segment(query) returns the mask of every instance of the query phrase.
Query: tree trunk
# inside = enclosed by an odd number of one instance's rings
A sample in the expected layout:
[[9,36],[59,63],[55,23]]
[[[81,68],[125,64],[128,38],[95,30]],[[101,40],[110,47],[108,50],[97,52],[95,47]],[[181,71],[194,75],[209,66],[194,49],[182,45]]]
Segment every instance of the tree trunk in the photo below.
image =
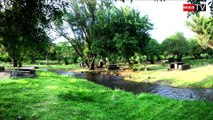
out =
[[128,64],[131,65],[133,64],[131,62],[128,58],[127,60]]
[[57,59],[57,63],[60,64],[60,59]]
[[195,59],[199,59],[200,58],[200,54],[194,54]]
[[103,59],[104,65],[106,65],[107,61],[106,62],[106,58]]
[[101,61],[99,63],[99,67],[102,68],[103,68],[104,63]]
[[31,62],[29,63],[33,64],[36,63],[36,60],[34,56],[32,54],[31,58]]
[[181,62],[182,60],[182,55],[177,55],[177,62]]
[[154,60],[154,56],[149,57],[151,58],[150,61],[151,64],[155,64]]
[[170,57],[172,58],[168,58],[168,61],[169,63],[174,62],[174,57]]
[[84,60],[84,62],[89,69],[90,67],[90,66],[87,60]]
[[46,65],[49,65],[48,53],[46,56]]
[[158,62],[160,60],[162,60],[160,56],[158,54],[157,58]]
[[18,61],[18,67],[22,67],[22,62],[20,61],[22,60]]
[[12,63],[13,61],[13,67],[18,67],[18,61],[15,59],[13,59]]
[[67,58],[64,58],[64,62],[66,66],[67,65],[69,64]]
[[95,60],[96,56],[94,55],[93,54],[92,60],[90,64],[89,70],[95,70]]

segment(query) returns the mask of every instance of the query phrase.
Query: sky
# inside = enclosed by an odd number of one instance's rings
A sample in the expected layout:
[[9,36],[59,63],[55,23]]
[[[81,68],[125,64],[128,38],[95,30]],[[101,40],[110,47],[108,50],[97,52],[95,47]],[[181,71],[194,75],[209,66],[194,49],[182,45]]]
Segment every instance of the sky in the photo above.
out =
[[[184,12],[183,9],[183,4],[187,4],[187,0],[167,0],[164,2],[156,2],[153,0],[133,0],[132,4],[131,2],[126,0],[125,3],[118,1],[120,2],[116,2],[116,6],[119,7],[125,6],[129,6],[140,11],[142,15],[148,15],[152,23],[154,23],[154,29],[151,31],[150,32],[151,36],[159,42],[161,43],[164,39],[170,36],[176,32],[183,32],[186,38],[191,38],[195,37],[195,33],[194,33],[185,25],[185,21],[190,19],[191,18],[187,18],[187,12]],[[207,11],[202,13],[202,14],[206,14],[211,13],[210,12],[207,5]]]
[[[165,39],[170,36],[174,34],[176,32],[183,32],[186,38],[193,38],[195,37],[195,33],[194,33],[185,25],[185,21],[190,19],[191,18],[187,18],[187,12],[184,12],[183,9],[183,4],[187,4],[187,0],[167,0],[164,2],[156,2],[153,0],[133,0],[132,4],[129,0],[125,0],[125,2],[124,3],[118,0],[115,4],[117,7],[121,7],[128,6],[132,8],[137,9],[141,12],[141,15],[148,15],[150,19],[150,21],[154,24],[154,28],[151,32],[150,30],[151,37],[155,39],[160,43]],[[210,14],[210,11],[208,6],[207,5],[207,10],[206,12],[202,12],[202,14],[206,15]],[[64,41],[63,38],[60,38],[55,41],[55,42]]]

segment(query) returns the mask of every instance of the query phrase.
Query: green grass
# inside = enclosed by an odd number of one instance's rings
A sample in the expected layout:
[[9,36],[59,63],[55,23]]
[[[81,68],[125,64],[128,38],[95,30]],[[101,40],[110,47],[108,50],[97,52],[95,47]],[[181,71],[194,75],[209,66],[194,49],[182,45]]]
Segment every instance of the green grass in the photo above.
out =
[[167,70],[168,66],[154,65],[150,65],[148,66],[149,70],[147,71],[137,71],[133,73],[132,74],[132,78],[125,78],[128,80],[139,82],[146,82],[157,83],[159,82],[163,84],[178,87],[184,87],[203,88],[213,88],[213,65],[194,66],[191,69],[183,71],[178,70],[170,71]]
[[137,96],[130,93],[119,90],[111,90],[107,88],[82,79],[81,79],[59,75],[50,72],[38,71],[39,76],[35,78],[7,79],[0,80],[0,120],[57,120],[61,119],[66,120],[127,120],[177,120],[183,119],[194,120],[212,120],[213,116],[213,102],[197,101],[184,101],[165,98],[157,95],[145,94],[141,94]]

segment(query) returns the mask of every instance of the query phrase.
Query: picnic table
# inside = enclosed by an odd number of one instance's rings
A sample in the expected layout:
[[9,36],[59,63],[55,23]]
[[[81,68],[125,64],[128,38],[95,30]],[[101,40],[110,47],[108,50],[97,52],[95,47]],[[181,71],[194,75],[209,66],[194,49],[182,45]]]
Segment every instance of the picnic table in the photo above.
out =
[[22,76],[27,76],[32,77],[30,76],[35,76],[35,67],[19,67],[21,68],[16,67],[11,69],[12,71],[11,70],[11,74],[13,77]]
[[16,67],[14,68],[13,69],[13,70],[24,71],[26,71],[27,73],[27,71],[31,73],[29,74],[35,74],[35,67],[22,67],[18,68]]

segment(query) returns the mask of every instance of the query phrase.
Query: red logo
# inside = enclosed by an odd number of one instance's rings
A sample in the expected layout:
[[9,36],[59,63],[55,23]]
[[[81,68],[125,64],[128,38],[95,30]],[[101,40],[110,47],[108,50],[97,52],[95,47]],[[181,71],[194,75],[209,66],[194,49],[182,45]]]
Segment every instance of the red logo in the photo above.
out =
[[195,4],[183,4],[183,11],[190,12],[194,12],[195,10]]

